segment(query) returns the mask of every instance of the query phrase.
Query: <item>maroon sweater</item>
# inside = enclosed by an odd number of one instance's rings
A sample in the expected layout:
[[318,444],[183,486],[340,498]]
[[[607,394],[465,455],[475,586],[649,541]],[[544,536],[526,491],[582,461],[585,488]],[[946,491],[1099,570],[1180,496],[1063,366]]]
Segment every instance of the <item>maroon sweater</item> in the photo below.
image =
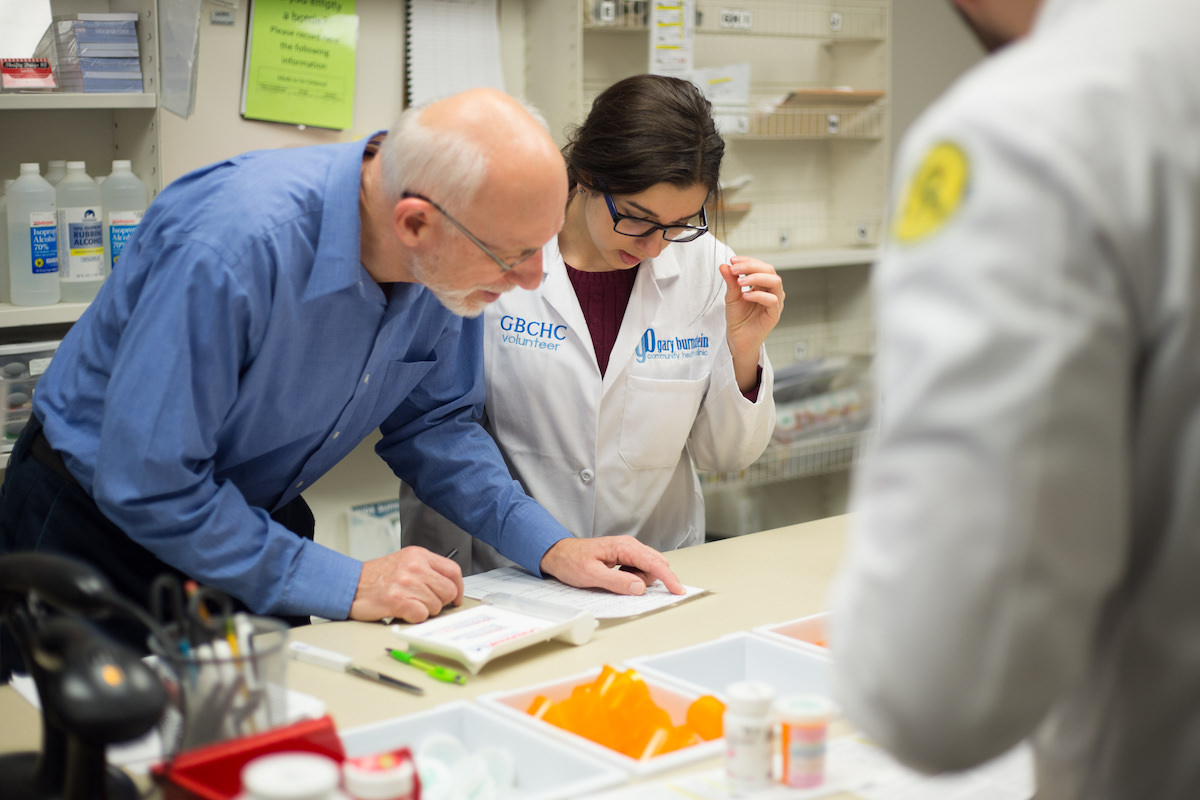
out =
[[[566,264],[567,273],[576,294],[591,337],[601,376],[605,373],[640,266],[636,266],[631,269],[596,272],[580,271]],[[762,372],[759,367],[759,379],[753,389],[743,395],[752,402],[756,401]]]

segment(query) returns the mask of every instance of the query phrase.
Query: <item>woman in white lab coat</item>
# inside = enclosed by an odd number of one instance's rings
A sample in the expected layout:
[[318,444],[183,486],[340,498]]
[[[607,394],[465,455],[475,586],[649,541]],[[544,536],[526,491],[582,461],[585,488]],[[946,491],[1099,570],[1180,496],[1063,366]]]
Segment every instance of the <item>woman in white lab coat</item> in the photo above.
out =
[[[545,278],[540,291],[511,291],[485,310],[486,425],[505,457],[515,479],[577,537],[628,534],[661,551],[701,543],[705,535],[704,503],[696,471],[735,471],[747,467],[762,453],[773,431],[772,369],[762,344],[780,318],[784,297],[781,280],[770,263],[736,255],[707,231],[706,205],[715,201],[724,144],[712,120],[709,103],[692,83],[662,76],[640,75],[616,83],[596,98],[589,115],[564,149],[571,186],[563,230],[543,251]],[[465,575],[510,563],[432,511],[401,487],[402,540],[445,554],[454,548]]]

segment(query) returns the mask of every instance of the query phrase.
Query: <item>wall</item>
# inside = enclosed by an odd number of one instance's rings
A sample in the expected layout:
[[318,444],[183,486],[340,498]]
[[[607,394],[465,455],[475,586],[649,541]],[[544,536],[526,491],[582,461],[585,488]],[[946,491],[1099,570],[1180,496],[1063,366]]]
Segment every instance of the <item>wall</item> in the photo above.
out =
[[894,0],[892,12],[892,129],[891,142],[894,150],[901,140],[904,132],[925,107],[938,97],[956,78],[980,60],[985,53],[947,0]]
[[240,1],[235,26],[210,25],[210,11],[225,8],[209,1],[203,4],[195,112],[185,120],[166,110],[161,115],[163,185],[199,166],[254,149],[297,146],[352,140],[390,126],[402,107],[404,94],[404,3],[397,0],[357,0],[359,23],[353,128],[346,131],[333,131],[242,119],[239,115],[246,34],[250,0]]

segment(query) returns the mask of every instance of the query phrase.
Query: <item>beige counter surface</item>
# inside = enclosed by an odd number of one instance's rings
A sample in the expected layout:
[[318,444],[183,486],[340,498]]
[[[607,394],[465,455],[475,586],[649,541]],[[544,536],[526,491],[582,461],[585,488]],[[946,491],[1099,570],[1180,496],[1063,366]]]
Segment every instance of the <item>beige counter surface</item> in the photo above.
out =
[[[636,619],[602,623],[590,642],[580,646],[549,641],[497,659],[461,686],[437,682],[419,671],[389,659],[384,650],[400,641],[382,623],[330,622],[293,629],[292,638],[354,656],[354,661],[427,689],[422,698],[349,675],[294,661],[288,662],[290,688],[322,698],[340,730],[499,690],[514,689],[565,677],[607,663],[618,664],[627,658],[664,652],[772,622],[785,621],[824,610],[829,584],[843,552],[845,515],[725,540],[669,553],[673,570],[685,584],[709,589],[709,593]],[[36,748],[40,729],[39,715],[7,686],[0,688],[0,752]]]

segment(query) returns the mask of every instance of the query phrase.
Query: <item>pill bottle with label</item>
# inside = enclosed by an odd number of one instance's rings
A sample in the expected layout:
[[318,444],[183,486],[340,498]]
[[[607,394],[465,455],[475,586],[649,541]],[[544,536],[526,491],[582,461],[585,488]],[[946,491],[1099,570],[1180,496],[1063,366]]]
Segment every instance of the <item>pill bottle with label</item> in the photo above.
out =
[[740,681],[729,685],[726,690],[726,707],[723,724],[726,747],[725,756],[726,775],[730,788],[736,796],[743,796],[764,790],[771,785],[772,737],[773,722],[772,709],[774,694],[771,685],[760,681]]
[[775,706],[779,725],[780,747],[782,755],[782,780],[787,786],[795,788],[812,788],[824,783],[827,734],[828,726],[834,712],[834,705],[828,698],[818,695],[796,695],[781,698]]

